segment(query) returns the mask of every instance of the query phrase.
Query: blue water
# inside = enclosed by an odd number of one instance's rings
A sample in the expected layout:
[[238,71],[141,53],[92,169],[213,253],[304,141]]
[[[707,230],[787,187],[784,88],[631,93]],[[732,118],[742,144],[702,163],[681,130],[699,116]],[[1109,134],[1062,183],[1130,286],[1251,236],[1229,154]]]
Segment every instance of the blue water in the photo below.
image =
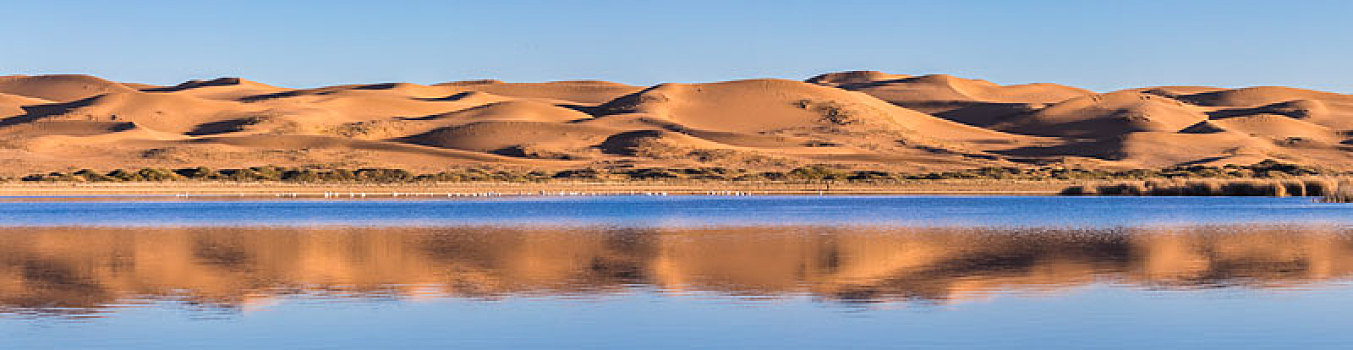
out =
[[115,200],[27,202],[0,202],[0,226],[53,226],[76,225],[103,226],[267,226],[348,225],[387,226],[490,225],[572,225],[683,226],[789,224],[804,225],[887,225],[1080,226],[1091,227],[1184,224],[1305,223],[1353,224],[1353,204],[1318,203],[1309,198],[1221,197],[1147,197],[937,196],[778,196],[750,197],[679,196],[661,197],[635,196],[602,197],[528,197],[473,200],[271,200],[121,201]]
[[0,349],[664,349],[673,348],[780,349],[1010,348],[1069,349],[1347,349],[1353,338],[1353,205],[1316,203],[1309,199],[1240,197],[693,196],[649,197],[615,196],[421,200],[121,200],[115,197],[77,200],[0,198]]
[[288,301],[271,309],[226,317],[196,319],[173,307],[127,309],[111,319],[63,323],[21,324],[0,328],[0,345],[8,349],[39,348],[70,349],[383,349],[678,349],[701,348],[732,349],[1325,349],[1346,349],[1353,340],[1347,317],[1353,308],[1348,299],[1353,288],[1343,287],[1299,294],[1245,295],[1215,290],[1171,293],[1146,293],[1124,289],[1094,288],[1063,296],[1003,297],[975,304],[941,308],[846,311],[800,299],[740,303],[685,297],[634,295],[586,300],[531,299],[490,302],[459,300],[360,302],[344,301],[324,303]]

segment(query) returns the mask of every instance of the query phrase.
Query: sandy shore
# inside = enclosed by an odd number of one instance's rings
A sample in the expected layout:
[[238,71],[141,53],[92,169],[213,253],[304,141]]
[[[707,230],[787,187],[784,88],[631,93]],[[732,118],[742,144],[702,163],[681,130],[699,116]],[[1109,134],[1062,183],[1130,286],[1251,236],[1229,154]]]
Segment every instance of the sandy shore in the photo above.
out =
[[879,184],[859,183],[751,183],[729,182],[571,182],[509,183],[501,182],[377,184],[334,183],[330,184],[202,182],[74,183],[0,183],[0,196],[68,196],[113,195],[280,197],[313,197],[326,198],[439,197],[541,195],[667,194],[672,195],[729,194],[748,195],[803,194],[945,194],[964,195],[1052,195],[1073,182],[1065,181],[933,180]]

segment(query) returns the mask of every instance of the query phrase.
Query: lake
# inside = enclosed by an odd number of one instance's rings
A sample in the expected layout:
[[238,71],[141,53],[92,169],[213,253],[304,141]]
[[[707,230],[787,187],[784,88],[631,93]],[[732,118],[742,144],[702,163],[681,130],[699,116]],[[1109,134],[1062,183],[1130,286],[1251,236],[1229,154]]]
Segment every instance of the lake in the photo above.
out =
[[1316,203],[1304,198],[849,196],[614,196],[418,200],[261,200],[214,198],[0,198],[0,349],[483,348],[538,349],[581,348],[1345,348],[1352,343],[1353,280],[1353,205]]

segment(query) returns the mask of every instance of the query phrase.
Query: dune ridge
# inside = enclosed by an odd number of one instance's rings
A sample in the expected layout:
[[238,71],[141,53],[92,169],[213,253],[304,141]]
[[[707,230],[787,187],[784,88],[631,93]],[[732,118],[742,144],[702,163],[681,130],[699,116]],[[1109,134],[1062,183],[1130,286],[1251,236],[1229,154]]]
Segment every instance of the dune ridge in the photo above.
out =
[[1159,86],[1100,93],[1052,83],[1005,85],[947,75],[909,75],[867,71],[827,73],[804,80],[758,79],[705,83],[671,83],[645,87],[598,81],[526,83],[474,80],[425,85],[406,83],[370,83],[294,89],[233,77],[193,80],[166,86],[115,82],[87,75],[0,76],[0,152],[1,176],[83,169],[204,166],[221,168],[268,165],[314,167],[387,167],[429,172],[472,166],[505,166],[542,169],[665,167],[718,167],[776,171],[818,163],[850,169],[926,172],[989,167],[1059,166],[1106,169],[1157,168],[1186,165],[1250,164],[1267,159],[1340,170],[1353,170],[1353,95],[1284,87]]

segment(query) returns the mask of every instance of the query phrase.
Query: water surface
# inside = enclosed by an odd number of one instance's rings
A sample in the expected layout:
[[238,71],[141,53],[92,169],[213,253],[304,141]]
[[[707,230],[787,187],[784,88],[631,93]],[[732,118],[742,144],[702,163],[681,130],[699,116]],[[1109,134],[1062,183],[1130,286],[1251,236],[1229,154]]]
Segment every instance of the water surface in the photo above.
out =
[[901,196],[770,196],[746,197],[700,196],[602,196],[598,197],[510,197],[485,199],[407,200],[160,200],[119,201],[115,198],[69,201],[0,201],[0,226],[275,226],[358,225],[362,226],[547,225],[695,226],[789,224],[807,225],[998,226],[1063,226],[1096,227],[1168,224],[1322,223],[1353,224],[1353,204],[1316,203],[1312,198],[1216,197]]
[[955,197],[606,197],[441,201],[120,201],[0,203],[0,296],[0,348],[732,348],[1346,348],[1353,293],[1353,207],[1288,198],[1161,198]]

